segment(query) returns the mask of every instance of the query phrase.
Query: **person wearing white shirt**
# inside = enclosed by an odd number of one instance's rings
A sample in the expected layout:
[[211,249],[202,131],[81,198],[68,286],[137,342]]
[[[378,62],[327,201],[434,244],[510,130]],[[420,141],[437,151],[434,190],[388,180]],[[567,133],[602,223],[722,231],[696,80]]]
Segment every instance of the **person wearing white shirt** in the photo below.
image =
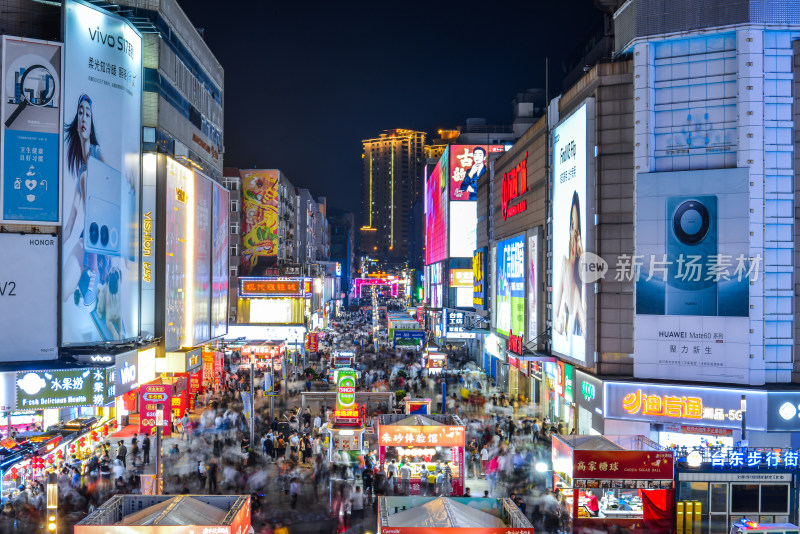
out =
[[401,493],[406,496],[410,495],[410,482],[411,470],[407,463],[403,463],[399,470],[400,474],[401,482]]
[[313,434],[316,438],[319,434],[320,428],[322,424],[322,420],[319,414],[317,414],[314,419],[313,422]]
[[488,449],[486,445],[484,445],[480,452],[481,468],[481,478],[485,479],[486,473],[486,466],[489,460],[489,453]]

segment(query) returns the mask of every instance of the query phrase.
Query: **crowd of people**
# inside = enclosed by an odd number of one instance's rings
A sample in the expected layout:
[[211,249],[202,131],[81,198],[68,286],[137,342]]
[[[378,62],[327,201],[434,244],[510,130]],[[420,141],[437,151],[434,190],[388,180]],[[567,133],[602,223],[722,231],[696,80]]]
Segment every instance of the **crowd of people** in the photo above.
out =
[[[286,393],[272,398],[276,415],[272,418],[268,396],[257,395],[251,421],[246,417],[241,393],[250,391],[250,370],[228,365],[217,388],[209,388],[197,397],[195,411],[174,422],[173,436],[163,439],[163,492],[173,494],[251,494],[252,524],[256,533],[295,534],[308,531],[373,530],[379,495],[409,495],[409,469],[389,461],[381,470],[373,450],[356,457],[338,453],[329,460],[324,431],[328,416],[325,407],[301,410],[297,394],[309,380],[306,370],[299,368]],[[511,406],[503,394],[495,392],[490,378],[456,369],[464,354],[452,353],[454,367],[435,377],[426,375],[413,352],[397,352],[384,348],[377,352],[361,353],[359,387],[368,390],[406,391],[413,397],[428,396],[438,401],[436,408],[460,415],[466,425],[467,443],[465,454],[467,496],[511,497],[539,532],[555,532],[563,528],[568,512],[564,498],[548,488],[546,470],[536,470],[535,465],[550,462],[550,435],[569,433],[563,424],[493,408]],[[148,435],[108,440],[86,458],[74,458],[59,471],[59,516],[64,532],[115,494],[141,492],[141,473],[151,472],[155,445]],[[6,501],[0,515],[0,532],[37,532],[43,520],[44,488],[34,480]],[[452,472],[445,462],[433,467],[426,494],[449,496]],[[464,387],[482,390],[488,401],[479,411],[458,393]],[[367,324],[365,316],[356,311],[339,327],[340,331]],[[324,353],[312,369],[326,370]],[[358,346],[359,336],[343,336],[347,343]],[[253,385],[261,384],[264,376],[257,374]],[[450,393],[442,397],[442,381]],[[252,422],[254,442],[249,441]]]

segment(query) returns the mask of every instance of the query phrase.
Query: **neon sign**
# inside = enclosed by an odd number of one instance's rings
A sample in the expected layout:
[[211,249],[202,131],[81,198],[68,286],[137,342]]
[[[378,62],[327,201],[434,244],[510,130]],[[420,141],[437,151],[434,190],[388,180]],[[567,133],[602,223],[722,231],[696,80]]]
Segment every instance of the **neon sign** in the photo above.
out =
[[503,220],[522,212],[528,208],[525,199],[513,206],[509,207],[509,202],[527,192],[527,158],[528,154],[526,151],[524,158],[512,169],[508,172],[503,174],[502,181],[502,199],[501,208]]
[[518,355],[522,355],[524,350],[524,345],[522,336],[513,335],[513,331],[510,331],[508,338],[508,350]]
[[624,396],[622,403],[625,411],[632,415],[660,416],[673,418],[706,419],[720,421],[742,421],[742,410],[729,409],[726,413],[722,408],[714,408],[703,405],[702,399],[698,397],[659,395],[644,395],[640,389],[634,393],[630,393]]

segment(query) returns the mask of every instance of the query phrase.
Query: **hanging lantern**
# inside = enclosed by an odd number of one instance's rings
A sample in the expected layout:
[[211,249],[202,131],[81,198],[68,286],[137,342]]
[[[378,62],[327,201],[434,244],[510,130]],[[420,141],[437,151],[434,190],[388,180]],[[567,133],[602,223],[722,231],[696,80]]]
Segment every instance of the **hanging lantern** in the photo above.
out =
[[65,450],[61,449],[57,451],[56,456],[58,459],[62,459],[64,455],[64,451]]
[[75,453],[76,447],[74,443],[70,444],[70,453]]
[[18,475],[18,471],[16,467],[11,469],[11,475],[12,479],[16,479]]
[[98,441],[98,434],[96,431],[92,431],[90,435],[92,441]]
[[103,437],[107,437],[109,432],[109,425],[107,424],[102,427],[102,433]]
[[51,464],[54,463],[54,458],[53,454],[49,454],[47,457],[47,462]]

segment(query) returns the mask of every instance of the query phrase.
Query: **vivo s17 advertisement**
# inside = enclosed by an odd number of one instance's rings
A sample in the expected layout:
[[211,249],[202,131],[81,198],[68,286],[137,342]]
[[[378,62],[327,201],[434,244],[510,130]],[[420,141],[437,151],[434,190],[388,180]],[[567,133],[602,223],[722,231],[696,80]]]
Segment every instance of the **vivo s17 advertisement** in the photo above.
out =
[[141,135],[142,37],[129,21],[77,0],[67,0],[65,4],[63,132],[62,258],[61,267],[62,344],[87,344],[131,339],[139,336],[139,210]]
[[687,380],[713,380],[718,382],[749,383],[749,282],[757,273],[758,264],[749,258],[749,169],[719,169],[715,170],[638,174],[636,192],[636,254],[641,273],[636,278],[635,371],[636,377]]

